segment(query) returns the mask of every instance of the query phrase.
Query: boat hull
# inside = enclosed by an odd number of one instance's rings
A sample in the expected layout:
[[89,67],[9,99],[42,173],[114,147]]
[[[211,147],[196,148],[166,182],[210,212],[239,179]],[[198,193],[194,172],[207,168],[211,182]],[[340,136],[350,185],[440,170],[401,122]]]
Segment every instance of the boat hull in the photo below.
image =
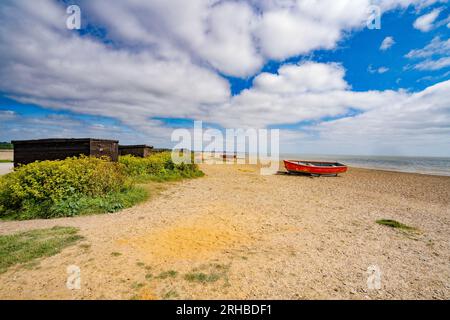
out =
[[287,171],[291,173],[299,173],[315,175],[337,175],[343,173],[347,171],[347,166],[339,163],[331,162],[316,162],[306,161],[288,160],[284,160],[284,164]]

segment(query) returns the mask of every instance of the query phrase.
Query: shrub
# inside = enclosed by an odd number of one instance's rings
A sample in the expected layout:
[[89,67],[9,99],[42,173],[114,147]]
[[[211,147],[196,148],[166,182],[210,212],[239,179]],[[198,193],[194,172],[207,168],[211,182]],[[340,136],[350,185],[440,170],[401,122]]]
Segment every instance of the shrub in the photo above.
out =
[[114,163],[105,158],[98,158],[82,156],[78,158],[69,158],[59,161],[48,161],[36,162],[16,168],[15,171],[4,176],[0,177],[0,219],[21,219],[52,218],[104,212],[114,212],[131,206],[146,199],[148,194],[146,190],[134,186],[135,181],[156,180],[161,181],[195,177],[203,175],[196,164],[176,164],[171,161],[171,152],[162,152],[143,158],[128,156],[120,157],[120,163]]
[[125,173],[123,165],[111,162],[103,158],[93,158],[82,156],[78,158],[69,158],[59,161],[48,161],[36,162],[23,166],[18,167],[15,171],[0,178],[0,217],[25,219],[36,218],[48,218],[77,215],[93,207],[109,212],[113,212],[130,205],[122,196],[129,195],[134,199],[142,199],[143,190],[138,191],[133,186]]
[[170,152],[163,152],[159,153],[156,153],[144,158],[135,157],[130,155],[122,156],[119,158],[119,162],[124,165],[126,173],[136,181],[157,180],[161,181],[168,180],[174,180],[182,178],[190,178],[202,176],[204,174],[199,169],[197,165],[193,163],[189,164],[182,163],[180,164],[176,164],[172,161]]

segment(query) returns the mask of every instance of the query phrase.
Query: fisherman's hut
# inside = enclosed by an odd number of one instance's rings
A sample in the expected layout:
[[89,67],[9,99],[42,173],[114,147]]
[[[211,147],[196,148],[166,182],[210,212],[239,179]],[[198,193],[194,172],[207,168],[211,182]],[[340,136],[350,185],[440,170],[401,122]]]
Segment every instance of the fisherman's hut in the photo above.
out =
[[122,156],[126,155],[130,155],[138,157],[145,157],[153,153],[153,146],[143,145],[120,145],[119,148],[119,154]]
[[110,140],[86,138],[81,139],[48,139],[30,140],[12,141],[14,148],[14,165],[23,164],[23,165],[37,161],[50,160],[63,160],[68,157],[80,156],[80,155],[100,157],[103,156],[109,157],[111,161],[118,162],[118,140]]

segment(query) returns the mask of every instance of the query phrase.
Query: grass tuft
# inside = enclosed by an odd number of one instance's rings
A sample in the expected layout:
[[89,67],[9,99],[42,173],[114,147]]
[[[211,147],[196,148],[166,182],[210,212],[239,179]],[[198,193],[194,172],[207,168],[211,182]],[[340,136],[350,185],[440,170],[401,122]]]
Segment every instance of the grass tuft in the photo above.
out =
[[170,271],[161,272],[157,277],[158,279],[175,278],[178,274],[178,272],[174,270],[168,270]]
[[377,220],[376,223],[387,226],[393,228],[405,230],[409,231],[416,230],[416,228],[406,225],[395,220],[385,219],[380,219],[382,220]]
[[169,290],[169,291],[164,294],[163,294],[162,298],[166,300],[168,299],[172,299],[177,298],[179,297],[178,293],[174,290]]
[[137,290],[138,290],[144,287],[145,285],[144,283],[136,282],[134,282],[131,286],[132,289]]
[[220,275],[216,273],[207,274],[202,272],[194,272],[186,274],[185,273],[184,279],[187,281],[191,282],[208,283],[215,282],[220,279]]
[[153,279],[153,275],[151,273],[147,273],[145,276],[145,279],[149,280]]
[[63,249],[83,239],[83,236],[77,235],[78,229],[71,227],[54,227],[49,229],[41,229],[0,236],[0,273],[6,272],[8,268],[18,264],[31,265],[35,265],[35,260],[42,257],[48,257],[57,254]]

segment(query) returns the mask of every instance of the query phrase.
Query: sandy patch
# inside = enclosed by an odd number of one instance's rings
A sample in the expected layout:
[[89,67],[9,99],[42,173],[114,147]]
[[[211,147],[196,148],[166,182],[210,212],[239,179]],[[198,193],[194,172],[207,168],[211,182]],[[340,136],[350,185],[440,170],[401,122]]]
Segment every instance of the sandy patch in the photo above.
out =
[[237,248],[244,244],[248,244],[251,240],[244,228],[228,217],[224,216],[219,213],[224,211],[223,205],[220,209],[216,208],[217,215],[209,214],[203,215],[194,219],[187,219],[176,223],[153,231],[146,235],[127,239],[121,239],[117,242],[124,246],[130,246],[140,251],[144,262],[171,262],[181,260],[200,260],[213,258],[217,253],[221,253],[224,250],[229,250]]

